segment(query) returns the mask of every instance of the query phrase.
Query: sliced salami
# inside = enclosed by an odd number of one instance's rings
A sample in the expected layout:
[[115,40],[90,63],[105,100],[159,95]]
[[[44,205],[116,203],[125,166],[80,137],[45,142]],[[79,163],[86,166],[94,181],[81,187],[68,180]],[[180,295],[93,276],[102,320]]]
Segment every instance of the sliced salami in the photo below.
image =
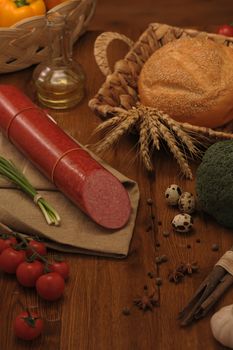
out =
[[10,85],[0,85],[0,127],[12,143],[34,163],[57,187],[62,192],[94,221],[105,228],[114,229],[118,229],[124,226],[128,222],[131,211],[131,207],[128,194],[121,182],[101,165],[86,151],[49,118],[46,113],[32,102],[28,97],[15,87]]

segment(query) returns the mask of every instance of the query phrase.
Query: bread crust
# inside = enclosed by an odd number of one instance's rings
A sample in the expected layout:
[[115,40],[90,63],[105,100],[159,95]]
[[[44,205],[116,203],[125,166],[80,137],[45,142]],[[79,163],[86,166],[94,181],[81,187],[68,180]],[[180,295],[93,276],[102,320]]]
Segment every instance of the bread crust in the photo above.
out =
[[142,104],[156,108],[168,114],[174,119],[180,122],[187,122],[196,125],[214,128],[225,124],[233,119],[233,49],[206,38],[182,38],[169,43],[157,50],[147,61],[144,65],[139,76],[138,85],[138,89],[140,100]]

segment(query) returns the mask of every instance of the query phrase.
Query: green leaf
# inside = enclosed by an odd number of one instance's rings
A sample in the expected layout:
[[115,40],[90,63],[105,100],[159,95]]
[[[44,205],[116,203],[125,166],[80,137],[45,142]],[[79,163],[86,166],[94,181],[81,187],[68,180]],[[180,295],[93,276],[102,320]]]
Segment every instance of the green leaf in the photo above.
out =
[[29,6],[30,4],[25,0],[16,0],[14,1],[17,7],[19,8],[20,7]]
[[26,317],[22,317],[22,318],[28,325],[29,326],[33,328],[35,328],[36,324],[36,320],[40,318],[36,317],[34,317],[30,315],[31,316]]
[[6,240],[10,237],[10,235],[6,233],[1,233],[0,236],[1,239]]

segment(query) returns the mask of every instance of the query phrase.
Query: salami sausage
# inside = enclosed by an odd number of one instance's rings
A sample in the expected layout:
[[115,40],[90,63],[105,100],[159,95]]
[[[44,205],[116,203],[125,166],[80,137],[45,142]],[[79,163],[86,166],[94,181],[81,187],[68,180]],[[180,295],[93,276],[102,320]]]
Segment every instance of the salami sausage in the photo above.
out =
[[81,147],[49,118],[44,111],[37,106],[24,94],[16,87],[9,85],[0,85],[0,128],[13,144],[33,162],[40,170],[45,175],[71,200],[94,221],[105,228],[114,229],[118,229],[124,226],[128,222],[131,211],[131,207],[128,193],[118,179],[109,172],[90,156],[90,154]]

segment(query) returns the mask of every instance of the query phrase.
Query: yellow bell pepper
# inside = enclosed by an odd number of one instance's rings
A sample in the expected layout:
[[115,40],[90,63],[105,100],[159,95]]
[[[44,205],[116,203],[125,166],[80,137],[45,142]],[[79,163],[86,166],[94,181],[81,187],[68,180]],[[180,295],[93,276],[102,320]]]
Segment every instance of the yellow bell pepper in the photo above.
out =
[[34,16],[46,14],[46,8],[43,0],[0,0],[0,27],[9,27],[14,24],[23,19]]

